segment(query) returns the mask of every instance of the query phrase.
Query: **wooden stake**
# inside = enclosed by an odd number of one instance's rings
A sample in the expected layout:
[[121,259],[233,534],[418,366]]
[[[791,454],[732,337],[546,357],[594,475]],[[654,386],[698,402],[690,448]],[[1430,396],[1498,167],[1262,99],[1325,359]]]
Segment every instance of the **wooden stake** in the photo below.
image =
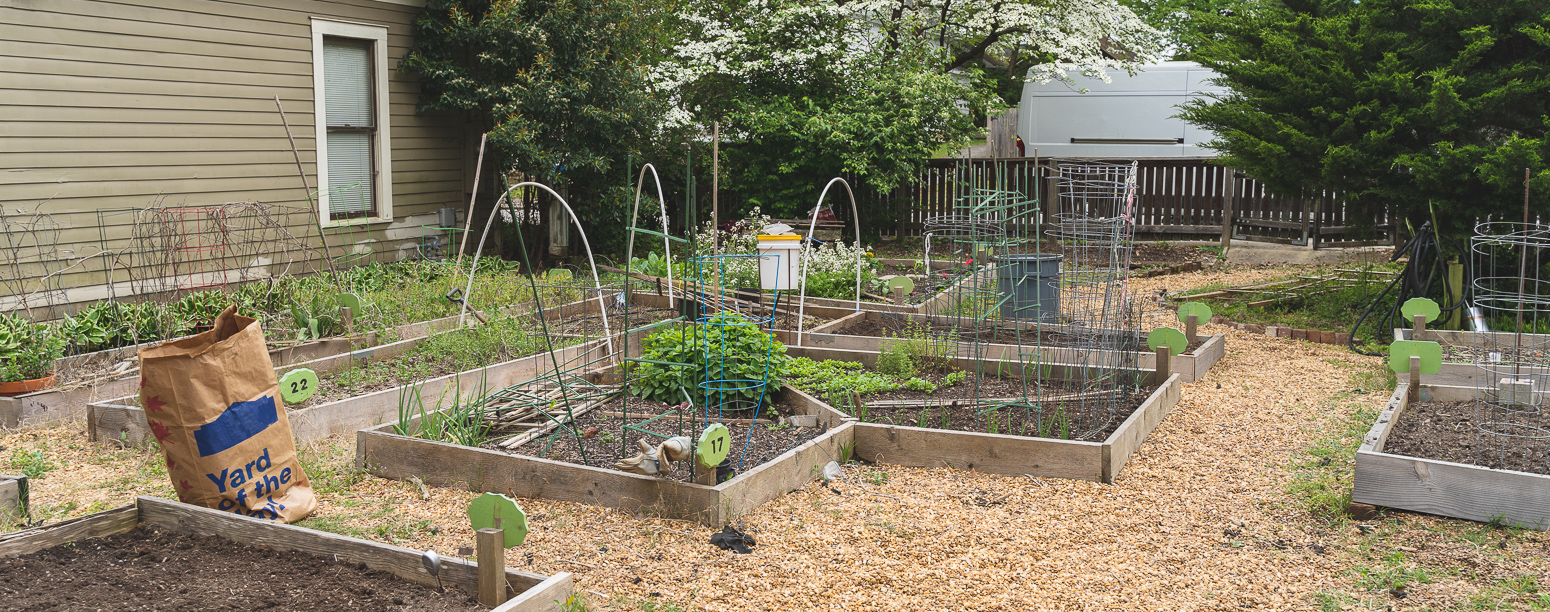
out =
[[1197,340],[1198,315],[1191,314],[1187,316],[1185,333],[1188,342],[1193,343]]
[[1409,359],[1409,376],[1408,391],[1411,402],[1419,402],[1420,380],[1420,367],[1421,361],[1419,356],[1412,355]]
[[304,193],[307,200],[318,231],[324,262],[331,273],[334,269],[332,256],[324,230],[321,215],[317,204],[312,197],[312,191],[299,156],[299,151],[296,145],[279,97],[276,93],[274,98],[299,172],[304,189]]
[[1156,366],[1154,374],[1154,383],[1159,386],[1166,382],[1171,373],[1171,348],[1167,346],[1159,346],[1156,350]]
[[903,286],[896,286],[892,288],[892,295],[894,303],[901,305],[905,303],[906,293]]
[[342,322],[346,329],[346,336],[353,336],[353,313],[351,308],[341,306],[340,311]]
[[[719,121],[713,123],[713,151],[712,220],[712,237],[717,236],[714,232],[719,229]],[[713,255],[719,255],[719,241],[712,239]]]
[[1235,171],[1230,168],[1225,168],[1224,190],[1222,224],[1222,231],[1219,245],[1225,250],[1230,246],[1232,229],[1234,220],[1236,192],[1237,184]]
[[476,536],[478,581],[478,600],[483,605],[493,607],[503,603],[507,600],[506,590],[504,548],[503,543],[503,530],[494,528],[479,529]]
[[[469,207],[466,216],[463,237],[457,255],[461,256],[465,252],[472,221],[475,215],[475,201],[479,184],[486,141],[488,134],[484,133],[481,137],[474,181],[471,191]],[[520,232],[521,226],[521,221],[517,219],[512,220]]]
[[1425,315],[1418,314],[1412,317],[1413,325],[1412,336],[1412,340],[1418,341],[1422,340],[1425,330]]

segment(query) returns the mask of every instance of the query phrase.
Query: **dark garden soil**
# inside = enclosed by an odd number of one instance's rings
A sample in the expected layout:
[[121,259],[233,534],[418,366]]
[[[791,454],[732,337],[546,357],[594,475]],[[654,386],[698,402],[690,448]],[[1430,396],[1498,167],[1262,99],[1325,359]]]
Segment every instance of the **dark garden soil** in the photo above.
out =
[[[483,447],[511,453],[610,469],[621,457],[621,434],[627,458],[641,452],[636,441],[643,438],[655,446],[667,439],[624,429],[625,419],[616,414],[627,411],[629,424],[637,426],[648,418],[639,415],[661,415],[672,409],[664,404],[630,396],[627,410],[620,409],[627,404],[618,396],[576,419],[573,429],[577,434],[565,433],[528,442],[514,449],[501,449],[496,443],[510,436],[494,437]],[[733,445],[729,456],[735,474],[750,470],[824,433],[823,429],[781,425],[771,422],[757,424],[727,423]],[[644,428],[653,432],[670,435],[683,435],[697,440],[706,425],[695,428],[692,416],[675,414],[660,418]],[[674,464],[669,479],[691,481],[688,462]],[[773,408],[780,416],[797,414],[790,406],[777,402]],[[722,416],[727,419],[745,418],[751,415],[727,413]],[[578,435],[586,453],[585,461],[578,449]],[[762,418],[770,419],[768,407]],[[754,430],[750,441],[750,426]],[[749,444],[744,452],[745,441]]]
[[421,610],[438,611],[469,611],[486,610],[456,588],[443,593],[399,579],[391,574],[337,562],[322,556],[254,548],[222,539],[142,527],[124,534],[86,539],[15,558],[0,559],[0,611],[142,611],[325,610],[332,612]]
[[1391,454],[1541,474],[1550,474],[1550,439],[1536,439],[1519,436],[1505,436],[1483,433],[1478,425],[1483,422],[1508,422],[1538,428],[1542,431],[1509,427],[1489,426],[1495,431],[1534,435],[1550,436],[1550,415],[1546,415],[1542,406],[1539,414],[1513,413],[1473,401],[1457,402],[1425,402],[1413,403],[1405,409],[1391,429],[1382,451]]
[[[1067,347],[1081,345],[1080,339],[1061,332],[1043,331],[1042,336],[1035,330],[1023,330],[1019,333],[1017,329],[985,326],[978,329],[956,329],[945,323],[933,322],[928,333],[933,338],[951,337],[955,332],[960,341],[972,341],[977,338],[980,342],[1002,344],[1022,344],[1028,346],[1038,345],[1056,347]],[[828,332],[843,335],[890,338],[904,336],[908,325],[903,320],[893,323],[872,319],[864,319],[840,330]],[[1185,353],[1190,355],[1209,338],[1203,336],[1187,346]],[[1137,350],[1146,351],[1143,344]]]
[[[1035,437],[1100,441],[1106,438],[1157,389],[1149,380],[1139,391],[1123,392],[1110,402],[1082,393],[1078,387],[1059,384],[1030,385],[1025,390],[1031,404],[1042,408],[1006,406],[992,413],[978,414],[990,406],[986,402],[1019,400],[1024,397],[1025,387],[1021,381],[988,375],[982,378],[976,391],[971,377],[952,386],[940,386],[944,373],[917,373],[918,377],[938,385],[935,392],[912,391],[904,388],[861,396],[862,410],[855,410],[853,398],[824,398],[840,410],[866,422]],[[910,402],[909,407],[894,407],[887,403]]]

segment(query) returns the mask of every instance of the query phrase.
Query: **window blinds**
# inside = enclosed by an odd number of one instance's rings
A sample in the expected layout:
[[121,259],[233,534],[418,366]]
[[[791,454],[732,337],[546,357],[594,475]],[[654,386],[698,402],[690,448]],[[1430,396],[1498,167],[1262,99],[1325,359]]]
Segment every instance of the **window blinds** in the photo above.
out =
[[374,121],[370,45],[355,41],[325,39],[323,46],[325,92],[327,180],[330,217],[352,217],[375,213],[375,186],[373,170]]

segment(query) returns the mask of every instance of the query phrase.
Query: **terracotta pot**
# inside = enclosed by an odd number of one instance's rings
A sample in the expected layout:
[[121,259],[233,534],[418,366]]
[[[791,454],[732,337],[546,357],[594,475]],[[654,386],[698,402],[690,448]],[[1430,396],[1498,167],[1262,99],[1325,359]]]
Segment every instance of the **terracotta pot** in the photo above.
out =
[[48,376],[41,378],[28,380],[7,382],[0,382],[0,396],[9,396],[25,394],[48,388],[52,386],[57,376],[51,372]]

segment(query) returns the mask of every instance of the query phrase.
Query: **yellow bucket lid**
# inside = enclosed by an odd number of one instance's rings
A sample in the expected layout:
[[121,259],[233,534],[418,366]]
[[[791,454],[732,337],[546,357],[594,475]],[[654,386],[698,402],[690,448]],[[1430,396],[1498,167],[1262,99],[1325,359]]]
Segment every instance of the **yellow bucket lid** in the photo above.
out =
[[764,240],[778,241],[785,240],[797,240],[801,239],[801,236],[793,235],[760,235],[756,237],[761,241]]

